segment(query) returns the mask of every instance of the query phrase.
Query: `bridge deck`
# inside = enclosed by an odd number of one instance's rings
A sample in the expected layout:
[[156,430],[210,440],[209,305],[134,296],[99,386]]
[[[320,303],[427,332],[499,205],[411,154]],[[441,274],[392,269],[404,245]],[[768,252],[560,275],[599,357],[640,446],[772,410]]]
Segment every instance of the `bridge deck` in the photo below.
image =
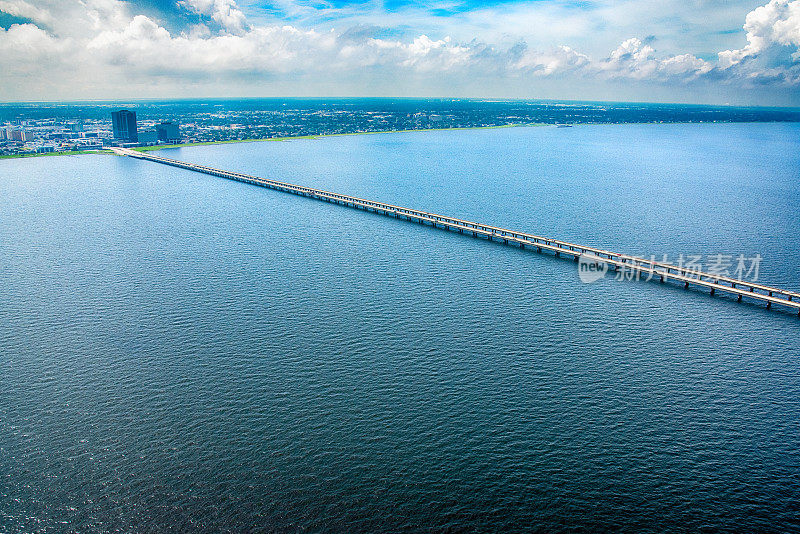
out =
[[122,148],[111,148],[116,154],[151,161],[317,199],[437,227],[524,248],[529,247],[552,252],[557,256],[565,255],[577,261],[581,255],[586,255],[617,270],[624,269],[637,275],[664,282],[671,281],[682,282],[687,289],[691,285],[710,289],[712,294],[719,291],[737,296],[738,302],[745,298],[765,302],[768,308],[775,304],[800,312],[800,293],[790,291],[663,262],[638,257],[512,230],[389,204],[234,172],[222,170]]

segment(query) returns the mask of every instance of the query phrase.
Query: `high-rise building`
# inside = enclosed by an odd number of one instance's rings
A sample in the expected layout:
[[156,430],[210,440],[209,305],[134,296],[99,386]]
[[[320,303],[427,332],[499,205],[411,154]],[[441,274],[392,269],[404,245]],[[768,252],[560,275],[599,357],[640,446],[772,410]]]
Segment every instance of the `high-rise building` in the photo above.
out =
[[128,142],[138,142],[138,135],[136,113],[128,110],[122,110],[112,112],[112,117],[113,137],[118,140]]
[[12,130],[11,133],[10,139],[16,141],[27,142],[32,140],[34,138],[30,132],[23,130]]
[[163,122],[157,125],[158,139],[159,141],[170,142],[178,142],[180,139],[179,125],[175,123],[171,122]]

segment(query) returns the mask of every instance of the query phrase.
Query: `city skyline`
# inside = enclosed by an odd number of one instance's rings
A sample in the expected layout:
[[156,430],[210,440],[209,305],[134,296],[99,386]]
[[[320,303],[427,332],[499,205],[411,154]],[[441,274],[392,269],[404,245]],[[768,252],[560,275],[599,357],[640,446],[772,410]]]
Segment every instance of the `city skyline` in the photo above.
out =
[[0,0],[0,66],[4,73],[0,94],[1,101],[74,100],[201,97],[360,96],[510,98],[792,106],[800,105],[800,1],[586,2],[529,1],[420,3],[399,1],[378,3],[232,0],[119,1]]

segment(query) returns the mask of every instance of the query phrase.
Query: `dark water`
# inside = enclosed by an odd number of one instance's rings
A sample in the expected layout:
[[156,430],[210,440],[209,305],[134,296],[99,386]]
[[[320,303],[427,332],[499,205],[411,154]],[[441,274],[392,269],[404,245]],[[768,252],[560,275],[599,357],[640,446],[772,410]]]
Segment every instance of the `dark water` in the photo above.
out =
[[[1,161],[0,169],[0,532],[219,530],[313,531],[486,530],[788,531],[800,529],[800,320],[795,316],[657,283],[605,281],[583,285],[573,263],[340,207],[146,162],[105,155]],[[179,149],[165,155],[639,254],[740,254],[764,256],[759,281],[800,291],[800,125],[793,124],[591,126],[373,135]]]

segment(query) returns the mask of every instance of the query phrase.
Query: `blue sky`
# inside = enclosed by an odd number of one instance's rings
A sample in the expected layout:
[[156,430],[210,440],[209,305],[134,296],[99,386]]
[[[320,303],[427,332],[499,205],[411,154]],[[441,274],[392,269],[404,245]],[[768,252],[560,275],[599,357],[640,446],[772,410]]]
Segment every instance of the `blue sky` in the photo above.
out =
[[576,1],[537,0],[511,1],[437,0],[430,2],[395,0],[354,2],[331,0],[0,0],[0,100],[241,96],[419,96],[649,101],[768,105],[800,105],[800,0],[598,0]]

